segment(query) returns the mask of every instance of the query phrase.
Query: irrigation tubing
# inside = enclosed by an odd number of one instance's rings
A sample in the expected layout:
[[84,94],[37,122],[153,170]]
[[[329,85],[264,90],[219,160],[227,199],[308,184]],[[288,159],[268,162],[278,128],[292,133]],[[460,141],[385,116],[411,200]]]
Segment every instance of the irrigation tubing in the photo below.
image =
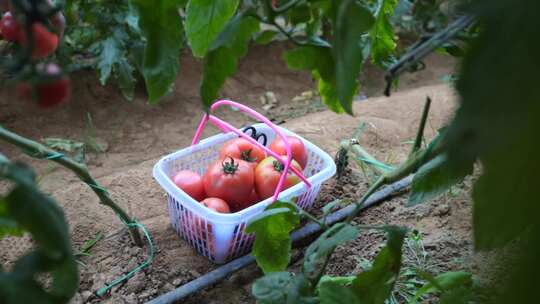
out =
[[395,78],[403,72],[409,69],[411,65],[417,62],[451,39],[464,29],[471,25],[475,19],[475,17],[470,15],[463,15],[443,30],[435,34],[430,38],[425,41],[420,43],[410,51],[404,55],[393,65],[389,68],[385,77],[387,84],[385,91],[385,96],[390,96],[392,83]]
[[[205,288],[223,280],[232,274],[242,269],[255,262],[255,258],[249,254],[242,257],[238,258],[183,285],[178,288],[160,296],[146,303],[149,304],[169,304],[174,303],[200,291]],[[367,200],[362,208],[362,210],[384,201],[392,197],[405,189],[411,184],[413,176],[411,175],[403,179],[387,186],[371,195]],[[321,229],[320,225],[316,223],[311,222],[292,233],[291,238],[293,242],[298,242],[320,231]],[[355,205],[352,204],[327,216],[326,223],[331,224],[341,221],[348,217],[355,209]]]

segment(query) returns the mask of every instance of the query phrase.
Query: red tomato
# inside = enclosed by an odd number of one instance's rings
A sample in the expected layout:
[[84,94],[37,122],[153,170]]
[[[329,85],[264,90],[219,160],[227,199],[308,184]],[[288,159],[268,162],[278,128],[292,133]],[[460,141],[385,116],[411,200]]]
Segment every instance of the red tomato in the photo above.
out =
[[223,159],[228,156],[233,158],[240,159],[253,164],[253,168],[261,161],[266,157],[266,155],[263,149],[251,143],[247,140],[243,138],[236,138],[225,143],[220,152],[220,158]]
[[210,209],[219,213],[230,213],[230,208],[228,204],[223,200],[219,198],[211,197],[201,200],[201,204]]
[[[255,188],[261,200],[271,197],[274,193],[278,184],[281,175],[284,169],[284,165],[273,157],[268,157],[261,162],[255,169]],[[300,182],[300,178],[290,171],[287,175],[283,185],[282,191],[291,187]],[[302,170],[300,166],[294,159],[290,165]],[[286,156],[282,156],[282,159],[286,159]]]
[[[56,49],[59,43],[59,39],[57,35],[51,32],[42,24],[37,22],[32,25],[32,36],[33,42],[32,59],[42,59],[52,54]],[[21,30],[20,40],[21,45],[27,45],[27,38],[25,32]]]
[[249,197],[253,189],[254,184],[253,169],[251,165],[245,161],[229,157],[218,161],[210,165],[203,178],[204,187],[208,196],[221,198],[226,201],[233,212],[235,212],[249,206]]
[[198,173],[192,171],[186,170],[182,170],[177,173],[173,178],[173,182],[181,189],[189,195],[194,199],[198,201],[203,200],[206,196],[203,183],[202,178]]
[[36,84],[32,88],[31,84],[24,82],[19,83],[16,88],[17,95],[22,98],[30,100],[35,99],[40,107],[46,108],[54,106],[62,103],[69,99],[71,92],[71,84],[70,79],[66,76],[62,75],[60,67],[54,63],[50,63],[45,66],[43,73],[45,77],[50,78]]
[[249,198],[250,204],[251,205],[258,203],[260,200],[261,202],[260,198],[255,189],[254,188]]
[[13,17],[10,12],[6,12],[8,13],[5,13],[0,21],[0,32],[6,41],[13,42],[15,42],[19,40],[21,29],[19,25],[13,18]]
[[[291,146],[291,151],[293,159],[296,160],[303,170],[306,166],[308,158],[308,154],[303,142],[299,138],[292,136],[287,136],[288,141]],[[281,137],[277,137],[268,148],[273,151],[279,155],[287,155],[285,145]]]

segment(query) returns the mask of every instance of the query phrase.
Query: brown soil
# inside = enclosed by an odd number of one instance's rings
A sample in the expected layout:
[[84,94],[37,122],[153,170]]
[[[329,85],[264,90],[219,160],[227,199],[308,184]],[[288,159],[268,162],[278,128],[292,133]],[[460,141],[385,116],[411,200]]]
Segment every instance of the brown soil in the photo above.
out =
[[[151,168],[161,156],[188,145],[201,114],[198,96],[198,83],[201,71],[200,61],[183,55],[182,70],[173,93],[156,106],[145,105],[143,92],[139,92],[133,103],[124,102],[113,85],[99,86],[94,73],[80,72],[74,75],[74,99],[64,107],[47,111],[16,102],[11,88],[0,92],[0,124],[20,134],[37,140],[47,137],[60,137],[83,141],[93,132],[92,139],[108,147],[104,153],[87,153],[87,163],[92,173],[122,206],[148,227],[157,247],[156,257],[151,266],[122,285],[113,288],[111,294],[100,300],[109,303],[134,303],[143,302],[185,283],[216,267],[198,254],[185,242],[178,237],[170,226],[163,192],[151,176]],[[427,138],[450,117],[454,104],[452,93],[445,85],[429,86],[396,94],[390,98],[375,98],[354,104],[356,117],[320,112],[296,118],[291,117],[321,110],[317,102],[291,102],[293,97],[311,89],[313,84],[308,74],[288,71],[279,56],[287,46],[276,44],[270,47],[254,47],[240,66],[239,73],[227,82],[222,94],[264,112],[259,97],[266,91],[274,92],[278,101],[278,106],[265,114],[286,122],[284,126],[306,137],[330,153],[335,153],[339,140],[349,138],[362,121],[367,123],[360,143],[379,159],[391,164],[397,164],[405,159],[410,146],[402,142],[414,137],[424,99],[428,93],[434,101],[427,130]],[[91,256],[82,258],[80,290],[74,302],[100,302],[91,295],[94,291],[145,260],[147,247],[140,249],[132,245],[122,224],[110,210],[99,205],[96,196],[73,175],[62,168],[51,168],[47,162],[34,160],[22,155],[12,146],[1,144],[0,152],[30,164],[40,173],[42,189],[51,194],[64,208],[70,226],[74,247],[78,248],[101,231],[105,236],[92,250]],[[458,192],[413,208],[404,208],[406,197],[399,197],[365,212],[356,221],[363,223],[386,223],[401,224],[422,231],[427,253],[441,270],[469,267],[470,237],[468,182]],[[250,281],[261,275],[254,266],[233,275],[230,280],[190,298],[189,303],[254,303],[249,293]],[[328,272],[341,275],[358,271],[357,258],[371,257],[377,252],[382,236],[367,231],[351,244],[339,248]],[[358,168],[352,165],[351,169],[342,181],[332,179],[324,186],[318,200],[318,207],[336,197],[358,198],[367,187],[367,181]],[[402,89],[442,83],[441,77],[453,70],[449,58],[434,55],[427,60],[428,70],[404,77],[401,82]],[[9,238],[0,241],[0,263],[7,267],[28,245],[28,239],[16,240]],[[363,77],[368,86],[364,90],[371,97],[382,91],[384,84],[381,76],[369,69]],[[239,126],[251,122],[235,111],[219,111],[219,116]],[[88,113],[96,129],[87,126]],[[209,135],[217,131],[209,129],[204,135]]]

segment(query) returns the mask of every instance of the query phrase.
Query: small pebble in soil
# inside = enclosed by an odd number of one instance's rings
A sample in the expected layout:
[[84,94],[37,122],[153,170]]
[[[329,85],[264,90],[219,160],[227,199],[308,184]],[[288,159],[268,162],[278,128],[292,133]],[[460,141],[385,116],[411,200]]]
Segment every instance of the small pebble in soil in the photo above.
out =
[[181,286],[179,285],[183,284],[184,280],[181,278],[177,278],[173,280],[172,284],[175,286]]
[[126,284],[126,292],[131,292],[135,293],[140,291],[140,290],[144,288],[146,281],[146,276],[144,272],[140,272],[136,274],[131,278],[130,278]]
[[85,303],[93,296],[93,293],[91,291],[87,290],[86,290],[81,293],[82,302]]
[[130,253],[132,256],[136,256],[140,254],[141,252],[141,248],[137,247],[131,247],[130,249]]
[[440,205],[436,207],[433,213],[436,216],[442,216],[447,215],[450,211],[450,207],[447,205],[449,204],[441,203]]
[[126,270],[130,271],[137,267],[138,266],[138,262],[136,257],[132,257],[128,263],[126,267]]
[[126,296],[125,295],[124,302],[127,303],[136,303],[137,301],[137,295],[136,297],[135,293],[131,293]]
[[168,292],[173,290],[174,288],[175,290],[175,286],[174,286],[170,283],[165,283],[163,287],[162,288],[163,292]]
[[70,300],[69,304],[82,304],[83,302],[81,295],[78,293],[77,292],[71,300]]

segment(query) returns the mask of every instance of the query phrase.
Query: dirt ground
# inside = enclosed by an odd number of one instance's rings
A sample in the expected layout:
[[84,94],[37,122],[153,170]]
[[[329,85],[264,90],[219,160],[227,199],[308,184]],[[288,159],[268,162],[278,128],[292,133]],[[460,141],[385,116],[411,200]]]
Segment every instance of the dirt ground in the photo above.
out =
[[[40,174],[42,189],[53,196],[64,208],[70,227],[75,249],[101,232],[106,236],[92,249],[90,257],[82,257],[80,290],[73,302],[136,303],[144,302],[185,283],[216,267],[194,251],[188,244],[177,236],[169,223],[164,193],[153,179],[151,173],[152,167],[161,156],[189,145],[201,113],[198,95],[198,84],[201,72],[201,63],[187,55],[182,59],[182,70],[173,92],[157,106],[147,106],[141,88],[132,104],[124,101],[113,85],[100,86],[94,73],[85,71],[75,74],[73,100],[64,107],[47,111],[17,102],[10,87],[0,91],[0,124],[22,135],[38,140],[48,137],[61,137],[101,145],[105,152],[88,151],[86,161],[91,172],[122,206],[149,228],[157,248],[155,259],[151,266],[125,283],[116,287],[104,299],[97,299],[91,294],[146,259],[146,248],[133,247],[121,223],[111,211],[99,205],[97,197],[73,175],[61,168],[23,156],[14,148],[5,144],[0,145],[0,151],[9,157],[30,163]],[[323,111],[319,101],[291,101],[294,97],[314,88],[308,73],[288,71],[279,56],[287,45],[276,44],[269,47],[254,47],[240,65],[239,74],[226,82],[222,95],[253,107],[315,143],[331,154],[335,153],[339,140],[349,138],[362,122],[367,123],[360,142],[374,156],[390,164],[397,164],[405,158],[410,147],[406,142],[414,137],[425,96],[430,95],[434,101],[427,129],[428,138],[450,117],[455,103],[453,92],[440,80],[454,69],[450,58],[434,55],[425,60],[429,69],[401,78],[400,92],[389,98],[372,98],[354,103],[356,118]],[[470,213],[467,182],[462,187],[434,201],[412,208],[404,208],[406,196],[395,198],[363,213],[357,221],[363,223],[385,223],[402,224],[422,232],[426,251],[438,270],[475,268],[471,258]],[[187,303],[253,303],[249,290],[251,281],[261,274],[253,266],[232,276],[229,280],[189,299]],[[377,252],[382,236],[368,231],[351,243],[338,249],[328,272],[341,275],[358,272],[358,259],[371,257]],[[359,169],[353,166],[342,181],[331,179],[323,188],[317,202],[318,207],[336,197],[358,198],[367,187],[367,180]],[[4,239],[0,241],[0,263],[7,267],[28,245],[27,240]],[[379,96],[384,86],[381,73],[369,67],[362,77],[366,85],[362,95]],[[234,111],[219,111],[218,116],[239,126],[251,121]],[[269,91],[274,93],[278,102],[273,109],[264,110],[259,97]],[[203,136],[217,132],[209,128]],[[264,65],[260,59],[264,55]]]

